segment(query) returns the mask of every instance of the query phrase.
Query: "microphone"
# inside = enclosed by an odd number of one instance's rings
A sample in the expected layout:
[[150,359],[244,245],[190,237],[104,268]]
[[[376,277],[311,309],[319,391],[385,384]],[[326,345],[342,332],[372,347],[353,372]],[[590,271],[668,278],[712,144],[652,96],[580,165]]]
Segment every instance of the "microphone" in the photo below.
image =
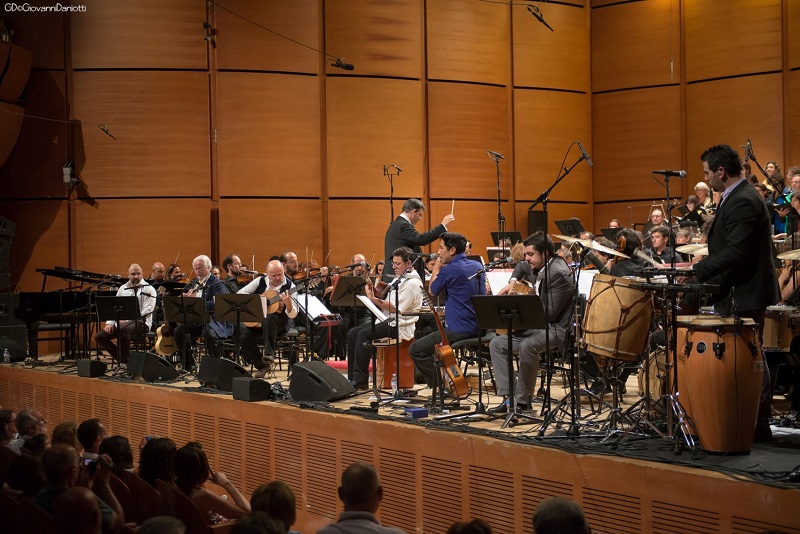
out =
[[545,21],[538,6],[532,5],[528,5],[527,8],[530,13],[541,23],[545,26],[552,31],[554,31],[552,27]]
[[343,70],[351,71],[355,69],[353,64],[345,63],[343,62],[342,58],[337,58],[331,65],[332,67],[339,68]]
[[361,262],[358,262],[347,266],[341,269],[343,270],[350,269],[358,267],[366,267],[367,263],[365,261]]
[[394,164],[389,165],[396,168],[395,169],[398,171],[398,175],[404,171],[401,168]]
[[427,253],[412,253],[411,256],[414,257],[420,257],[424,258],[435,259],[434,260],[438,258],[438,254],[434,253],[429,254]]
[[580,142],[577,142],[578,146],[580,149],[584,158],[587,162],[590,167],[593,167],[593,163],[589,155]]
[[495,159],[504,159],[504,157],[503,155],[493,151],[489,150],[486,151],[488,152],[486,152],[489,157]]
[[664,176],[669,176],[681,178],[685,178],[687,176],[687,172],[683,170],[678,171],[662,170],[654,170],[650,172],[653,174],[658,174]]
[[260,274],[256,271],[254,271],[246,269],[240,269],[240,273],[246,274],[250,274],[255,275]]
[[489,263],[486,267],[493,267],[497,266],[515,262],[514,261],[513,257],[508,257],[503,259],[497,260],[495,260]]

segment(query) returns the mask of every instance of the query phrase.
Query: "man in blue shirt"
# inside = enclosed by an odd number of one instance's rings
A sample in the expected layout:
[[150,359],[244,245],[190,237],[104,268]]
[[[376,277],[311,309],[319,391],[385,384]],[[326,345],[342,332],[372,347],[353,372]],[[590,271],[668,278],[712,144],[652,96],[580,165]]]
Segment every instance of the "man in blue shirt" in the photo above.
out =
[[[483,295],[485,291],[485,277],[482,272],[480,276],[468,278],[482,270],[482,265],[476,261],[467,259],[465,252],[467,239],[459,233],[446,232],[441,235],[437,259],[432,271],[429,286],[430,295],[437,296],[445,292],[446,325],[445,334],[450,344],[465,339],[478,337],[479,327],[476,314],[471,299],[472,295]],[[434,359],[434,348],[443,341],[438,330],[414,342],[409,348],[409,353],[418,371],[429,387],[433,387],[435,374]]]

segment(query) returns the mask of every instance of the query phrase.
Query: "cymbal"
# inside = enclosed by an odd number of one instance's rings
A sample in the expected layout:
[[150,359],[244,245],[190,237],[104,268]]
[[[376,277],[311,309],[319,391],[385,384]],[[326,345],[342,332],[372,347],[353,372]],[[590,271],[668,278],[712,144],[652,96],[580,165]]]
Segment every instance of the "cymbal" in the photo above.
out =
[[631,257],[621,252],[611,248],[604,246],[593,240],[587,246],[592,249],[597,251],[602,252],[608,255],[612,255],[628,259]]
[[581,239],[576,237],[569,236],[557,234],[551,234],[552,237],[558,239],[572,243],[573,242],[579,242],[583,244],[588,246],[589,240],[585,239]]
[[708,244],[687,244],[679,246],[675,249],[677,252],[696,255],[701,255],[705,256],[709,255],[708,250]]
[[786,252],[785,252],[778,255],[777,258],[783,260],[791,260],[793,261],[800,260],[800,250],[791,250]]

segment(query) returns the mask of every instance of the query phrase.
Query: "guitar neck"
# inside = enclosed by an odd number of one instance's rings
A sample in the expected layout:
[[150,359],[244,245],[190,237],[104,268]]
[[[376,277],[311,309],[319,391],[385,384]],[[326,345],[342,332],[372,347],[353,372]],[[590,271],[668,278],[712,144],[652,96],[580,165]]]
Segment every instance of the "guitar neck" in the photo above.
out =
[[441,322],[441,320],[433,304],[429,302],[429,306],[433,314],[439,331],[442,339],[442,345],[449,345],[446,335],[445,330]]

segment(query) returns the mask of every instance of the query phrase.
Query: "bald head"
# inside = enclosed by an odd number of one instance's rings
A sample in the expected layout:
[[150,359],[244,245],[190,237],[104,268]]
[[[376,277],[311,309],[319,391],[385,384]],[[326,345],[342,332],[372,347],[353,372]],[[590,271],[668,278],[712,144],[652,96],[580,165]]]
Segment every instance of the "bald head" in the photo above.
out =
[[42,459],[47,480],[49,487],[70,487],[74,486],[78,475],[78,456],[76,451],[73,447],[62,444],[56,444],[45,450]]
[[559,534],[563,533],[582,534],[591,532],[581,507],[575,502],[561,497],[551,497],[542,501],[537,508],[532,519],[535,534]]
[[343,472],[338,493],[347,511],[367,511],[372,513],[376,512],[382,499],[383,492],[377,472],[373,466],[366,462],[357,462],[352,464]]
[[101,516],[97,498],[91,490],[83,487],[73,487],[60,494],[55,500],[53,506],[53,513],[59,532],[65,534],[99,534],[101,530]]

